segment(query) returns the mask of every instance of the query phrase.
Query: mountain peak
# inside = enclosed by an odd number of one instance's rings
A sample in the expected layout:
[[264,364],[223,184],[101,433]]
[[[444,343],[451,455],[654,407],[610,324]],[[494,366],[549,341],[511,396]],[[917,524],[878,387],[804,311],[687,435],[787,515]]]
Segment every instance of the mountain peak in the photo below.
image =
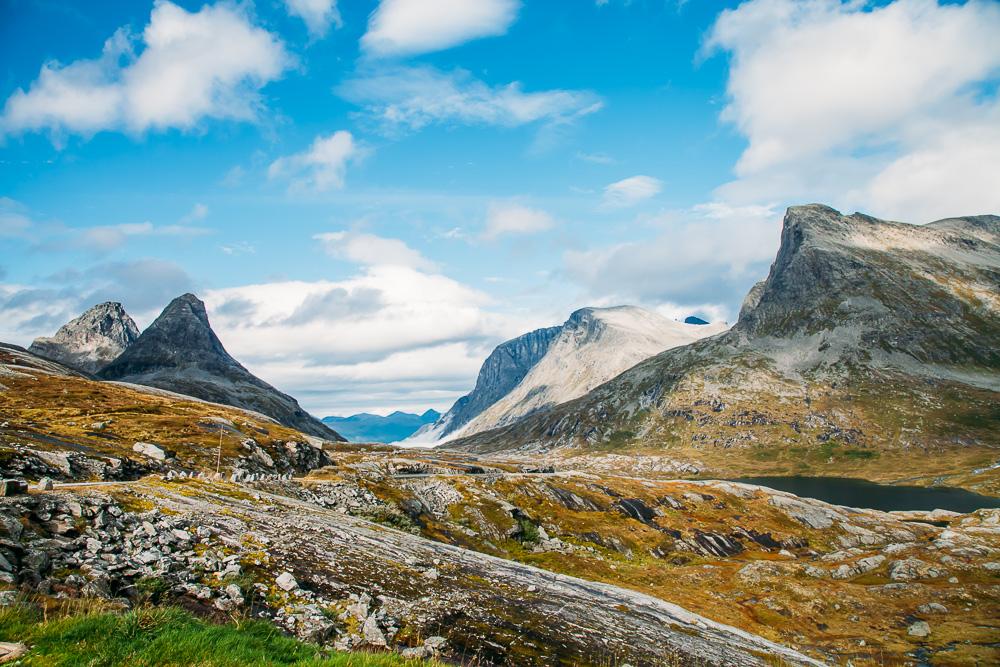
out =
[[105,302],[93,306],[78,317],[63,325],[53,337],[44,337],[36,339],[29,348],[32,353],[57,361],[72,368],[93,374],[116,358],[139,337],[139,330],[120,302]]
[[544,408],[577,398],[599,384],[649,357],[672,347],[688,343],[724,330],[721,325],[702,326],[679,323],[637,306],[624,305],[609,307],[585,307],[572,312],[562,326],[538,330],[506,342],[497,347],[484,363],[474,390],[460,399],[434,426],[415,435],[413,442],[437,441],[464,436],[511,423]]
[[195,295],[188,293],[173,299],[156,319],[121,356],[101,370],[100,376],[106,379],[119,380],[156,387],[185,394],[210,401],[253,410],[272,417],[281,423],[309,434],[329,439],[339,439],[337,434],[301,409],[295,400],[252,374],[229,354],[211,327],[204,303]]

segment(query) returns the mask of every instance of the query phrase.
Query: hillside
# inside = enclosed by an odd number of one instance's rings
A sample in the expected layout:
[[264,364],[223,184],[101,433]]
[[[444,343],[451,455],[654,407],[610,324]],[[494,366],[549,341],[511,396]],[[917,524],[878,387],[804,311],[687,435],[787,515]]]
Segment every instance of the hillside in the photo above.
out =
[[0,468],[5,475],[37,479],[44,476],[66,481],[134,479],[150,473],[170,471],[209,475],[219,471],[224,475],[281,475],[304,472],[327,462],[317,439],[281,425],[263,414],[146,387],[93,380],[69,368],[37,356],[18,346],[0,344]]
[[987,490],[999,488],[987,469],[1000,457],[1000,348],[1000,219],[994,216],[949,219],[921,227],[858,215],[845,216],[825,206],[790,207],[785,217],[780,249],[767,279],[751,289],[736,325],[728,332],[650,358],[577,400],[546,410],[507,427],[453,441],[447,446],[478,452],[554,452],[559,456],[589,452],[632,451],[662,457],[665,470],[688,465],[722,475],[754,473],[871,475],[886,479],[912,477],[928,482],[939,475],[950,475],[950,482]]
[[204,303],[192,294],[186,294],[173,300],[154,321],[125,352],[101,370],[99,376],[104,379],[154,387],[206,400],[256,411],[269,416],[288,427],[322,438],[343,440],[338,434],[304,411],[294,399],[253,375],[227,352],[210,326]]

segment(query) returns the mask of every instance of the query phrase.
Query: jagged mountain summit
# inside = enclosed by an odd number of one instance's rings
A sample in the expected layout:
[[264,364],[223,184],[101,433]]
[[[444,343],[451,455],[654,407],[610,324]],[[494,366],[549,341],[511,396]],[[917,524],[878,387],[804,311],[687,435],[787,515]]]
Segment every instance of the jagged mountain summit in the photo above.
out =
[[304,411],[294,399],[253,375],[228,353],[210,326],[204,303],[193,294],[185,294],[173,300],[124,353],[99,372],[101,378],[155,387],[210,401],[252,410],[274,418],[280,423],[308,434],[332,440],[344,440],[337,433]]
[[[441,441],[449,440],[513,423],[537,411],[578,397],[624,370],[661,351],[721,332],[727,327],[723,324],[697,325],[676,322],[633,305],[605,308],[585,308],[575,311],[562,326],[539,330],[505,343],[498,347],[482,367],[475,391],[462,399],[431,429],[415,436],[415,440],[432,436]],[[508,360],[509,374],[499,374],[496,369],[499,360]]]
[[394,443],[409,437],[422,427],[436,422],[442,415],[435,410],[429,409],[421,414],[416,414],[396,411],[386,416],[367,413],[361,413],[345,417],[331,416],[325,417],[321,420],[333,428],[350,442],[387,443]]
[[139,337],[139,331],[135,323],[119,302],[106,302],[94,306],[78,317],[63,325],[53,337],[41,337],[34,340],[28,349],[34,354],[59,362],[76,370],[94,374],[116,358]]
[[786,213],[779,251],[767,278],[750,290],[736,325],[726,333],[656,355],[574,401],[541,411],[511,425],[452,442],[448,446],[481,451],[613,447],[664,451],[731,471],[738,461],[750,461],[743,469],[807,470],[814,466],[891,465],[896,458],[913,462],[912,448],[947,450],[953,464],[963,457],[989,463],[996,459],[1000,426],[996,411],[1000,396],[1000,220],[997,216],[954,218],[921,226],[885,221],[861,214],[845,215],[823,205],[792,207]]

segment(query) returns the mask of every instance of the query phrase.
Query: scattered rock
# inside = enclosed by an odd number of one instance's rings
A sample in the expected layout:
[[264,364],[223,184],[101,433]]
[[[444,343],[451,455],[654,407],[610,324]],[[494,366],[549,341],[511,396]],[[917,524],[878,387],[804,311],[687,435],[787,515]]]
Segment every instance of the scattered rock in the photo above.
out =
[[0,642],[0,663],[9,663],[22,657],[27,653],[28,648],[24,643]]
[[136,442],[133,446],[132,450],[157,461],[165,461],[168,457],[167,451],[160,447],[152,443],[142,442]]
[[913,558],[907,558],[907,559],[895,561],[891,564],[889,572],[890,579],[894,581],[910,581],[920,579],[926,579],[935,578],[945,575],[946,571],[919,559]]
[[276,578],[275,582],[278,587],[287,592],[298,588],[299,584],[291,573],[286,571],[284,572]]

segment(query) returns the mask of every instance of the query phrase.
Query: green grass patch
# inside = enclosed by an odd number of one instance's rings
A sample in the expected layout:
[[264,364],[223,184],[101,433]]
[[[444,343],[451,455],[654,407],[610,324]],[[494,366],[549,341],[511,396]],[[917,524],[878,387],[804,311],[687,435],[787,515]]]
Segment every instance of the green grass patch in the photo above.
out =
[[17,605],[0,610],[0,639],[28,644],[30,652],[16,664],[37,667],[183,667],[194,665],[201,667],[387,667],[429,665],[433,663],[403,659],[393,654],[325,653],[317,646],[301,642],[284,635],[273,625],[259,621],[246,621],[235,624],[219,625],[210,624],[176,608],[142,608],[124,613],[91,613],[44,620],[40,611],[32,607]]

